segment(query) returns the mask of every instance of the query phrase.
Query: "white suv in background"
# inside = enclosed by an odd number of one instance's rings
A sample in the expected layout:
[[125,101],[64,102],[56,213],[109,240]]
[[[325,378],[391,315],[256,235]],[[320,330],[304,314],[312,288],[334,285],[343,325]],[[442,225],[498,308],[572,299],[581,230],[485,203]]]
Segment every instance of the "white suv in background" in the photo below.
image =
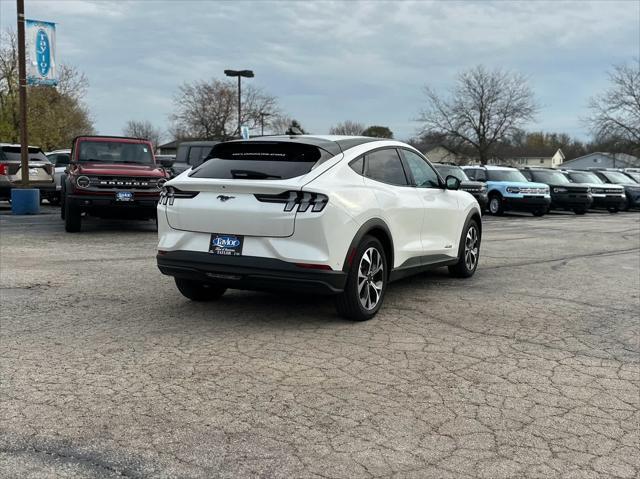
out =
[[481,213],[477,202],[468,192],[458,191],[459,180],[452,176],[442,179],[428,161],[415,149],[401,142],[363,137],[309,136],[277,136],[227,142],[214,145],[207,161],[166,183],[158,205],[158,266],[162,273],[173,276],[180,293],[193,300],[212,300],[221,296],[227,288],[265,290],[303,291],[336,295],[337,312],[350,319],[365,320],[374,316],[381,307],[388,282],[435,267],[447,266],[454,276],[471,277],[478,264],[481,234]]

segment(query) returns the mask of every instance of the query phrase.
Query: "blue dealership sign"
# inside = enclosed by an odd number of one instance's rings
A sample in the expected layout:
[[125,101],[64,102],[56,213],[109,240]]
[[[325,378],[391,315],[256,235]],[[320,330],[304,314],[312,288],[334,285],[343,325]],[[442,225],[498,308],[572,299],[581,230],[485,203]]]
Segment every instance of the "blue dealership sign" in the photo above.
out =
[[57,85],[57,79],[55,37],[56,31],[54,23],[27,19],[25,22],[26,58],[27,83],[31,85]]

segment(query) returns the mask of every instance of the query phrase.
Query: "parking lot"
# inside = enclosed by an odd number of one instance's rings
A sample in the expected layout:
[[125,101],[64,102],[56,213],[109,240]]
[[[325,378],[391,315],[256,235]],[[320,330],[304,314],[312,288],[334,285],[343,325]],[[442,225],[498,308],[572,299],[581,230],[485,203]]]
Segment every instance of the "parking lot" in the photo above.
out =
[[81,234],[66,234],[56,209],[46,206],[38,217],[12,217],[6,204],[0,205],[0,374],[0,477],[320,477],[324,478],[415,477],[537,477],[546,478],[637,477],[640,472],[640,213],[551,214],[539,219],[520,214],[485,218],[480,267],[470,280],[451,279],[444,269],[391,284],[382,312],[370,322],[354,323],[337,318],[330,299],[231,291],[218,303],[190,303],[178,293],[171,278],[160,275],[155,264],[156,233],[152,222],[87,221]]

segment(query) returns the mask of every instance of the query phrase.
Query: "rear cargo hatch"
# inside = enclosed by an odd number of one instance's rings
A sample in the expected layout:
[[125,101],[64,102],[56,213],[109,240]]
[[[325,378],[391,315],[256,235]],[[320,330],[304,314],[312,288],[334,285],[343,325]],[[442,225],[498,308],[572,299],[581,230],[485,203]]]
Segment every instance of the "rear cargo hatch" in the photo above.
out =
[[166,201],[167,218],[171,228],[196,232],[219,233],[254,236],[284,237],[293,235],[298,206],[293,207],[292,202],[305,183],[309,181],[308,175],[312,169],[335,155],[313,145],[278,142],[230,142],[217,145],[212,151],[212,158],[183,177],[170,181],[167,187],[186,192],[197,192],[197,196],[188,198],[178,192]]

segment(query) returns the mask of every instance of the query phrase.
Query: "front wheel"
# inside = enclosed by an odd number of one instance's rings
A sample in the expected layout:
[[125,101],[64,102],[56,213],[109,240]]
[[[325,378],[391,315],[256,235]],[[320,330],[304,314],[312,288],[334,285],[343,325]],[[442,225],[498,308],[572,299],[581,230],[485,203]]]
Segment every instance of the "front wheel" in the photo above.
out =
[[489,212],[493,215],[500,216],[504,214],[504,208],[502,203],[502,199],[499,195],[495,194],[490,197],[489,202]]
[[212,301],[221,297],[226,291],[225,287],[215,285],[176,277],[175,282],[178,289],[182,295],[191,300],[200,302],[207,301]]
[[473,276],[477,268],[480,250],[480,232],[478,224],[475,220],[471,220],[463,231],[459,245],[458,263],[448,267],[450,274],[455,277],[466,278]]
[[617,207],[610,207],[606,209],[611,213],[614,214],[619,212],[619,208]]
[[576,215],[582,215],[586,214],[587,210],[583,208],[576,208],[573,210]]
[[79,232],[81,229],[81,211],[79,207],[66,199],[64,203],[64,212],[65,230],[68,232]]
[[382,304],[386,290],[388,277],[387,268],[387,261],[383,246],[377,238],[366,235],[358,247],[354,256],[352,266],[349,271],[344,291],[336,296],[336,309],[341,316],[351,320],[362,321],[370,319],[377,314]]
[[533,215],[537,217],[541,217],[545,215],[546,211],[545,209],[537,209],[532,212]]

